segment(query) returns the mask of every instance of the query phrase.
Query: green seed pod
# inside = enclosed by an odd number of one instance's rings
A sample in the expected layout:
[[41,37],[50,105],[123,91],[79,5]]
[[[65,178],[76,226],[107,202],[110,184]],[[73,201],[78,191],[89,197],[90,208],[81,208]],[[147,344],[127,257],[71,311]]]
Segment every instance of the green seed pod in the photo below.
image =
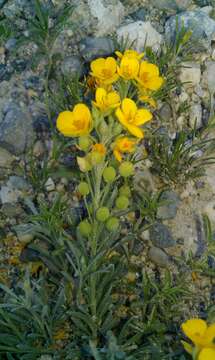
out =
[[79,223],[78,228],[82,236],[87,237],[91,234],[92,230],[92,226],[89,222],[88,220],[83,220],[83,221]]
[[116,171],[113,167],[109,166],[110,167],[105,168],[103,172],[103,177],[106,182],[113,182],[115,179],[116,175]]
[[113,232],[117,230],[119,226],[119,220],[115,217],[111,217],[107,220],[106,225],[106,227],[108,231]]
[[81,136],[80,138],[79,136],[78,144],[81,150],[85,151],[85,152],[89,150],[89,146],[90,147],[92,143],[91,139],[87,136]]
[[106,207],[102,207],[98,209],[96,213],[96,219],[101,222],[104,222],[109,218],[110,214],[109,209]]
[[122,195],[123,195],[129,198],[131,195],[131,191],[128,185],[124,185],[120,187],[119,190],[119,194]]
[[78,190],[82,196],[85,196],[89,194],[90,190],[88,184],[85,182],[80,182],[80,184],[78,186]]
[[123,196],[119,196],[116,200],[116,207],[121,210],[125,210],[128,206],[129,204],[129,200],[126,196],[122,195]]
[[134,174],[134,167],[132,163],[128,161],[125,161],[121,163],[119,167],[119,172],[122,177],[128,177]]

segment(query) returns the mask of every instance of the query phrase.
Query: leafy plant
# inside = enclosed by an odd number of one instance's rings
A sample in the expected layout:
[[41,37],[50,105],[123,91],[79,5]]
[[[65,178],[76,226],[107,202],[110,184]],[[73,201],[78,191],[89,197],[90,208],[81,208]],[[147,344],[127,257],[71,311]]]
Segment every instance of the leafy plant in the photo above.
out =
[[214,163],[215,159],[213,155],[213,152],[215,144],[215,139],[204,137],[204,135],[197,135],[195,130],[188,132],[182,131],[178,134],[177,138],[173,140],[169,139],[169,140],[164,139],[163,134],[159,135],[156,131],[150,141],[150,157],[153,163],[152,170],[159,174],[160,177],[166,182],[172,182],[176,184],[183,184],[188,180],[200,177],[204,175],[204,167]]

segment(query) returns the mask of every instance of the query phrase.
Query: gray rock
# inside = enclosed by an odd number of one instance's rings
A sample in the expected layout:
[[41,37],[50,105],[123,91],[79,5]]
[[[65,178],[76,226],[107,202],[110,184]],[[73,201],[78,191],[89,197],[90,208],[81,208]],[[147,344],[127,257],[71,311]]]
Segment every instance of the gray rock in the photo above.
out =
[[164,104],[160,110],[160,114],[161,118],[165,119],[163,120],[167,120],[171,119],[172,115],[172,111],[170,106],[167,102],[166,104]]
[[69,57],[65,57],[61,65],[61,70],[63,74],[63,75],[73,77],[78,75],[80,78],[83,74],[83,64],[80,57],[76,56],[67,56]]
[[210,61],[206,63],[206,74],[208,86],[208,88],[211,93],[215,93],[215,75],[214,77],[215,73],[215,61]]
[[30,186],[24,178],[20,176],[10,176],[9,180],[7,184],[10,186],[12,187],[10,188],[16,189],[21,191],[25,191],[29,190]]
[[152,26],[150,22],[137,21],[126,25],[124,25],[117,29],[117,36],[119,40],[122,39],[130,39],[128,40],[135,43],[135,48],[139,51],[143,51],[143,50],[145,46],[150,47],[155,51],[159,50],[161,43],[162,45],[163,39],[162,35],[157,32]]
[[165,225],[161,223],[157,222],[150,228],[150,239],[155,246],[162,248],[166,248],[171,247],[176,245],[176,242],[171,233],[170,229]]
[[97,36],[102,36],[108,34],[108,33],[112,33],[121,22],[124,16],[125,11],[124,7],[120,1],[118,0],[87,0],[88,3],[90,11],[97,24],[95,25]]
[[22,209],[20,205],[18,204],[10,203],[6,203],[4,204],[3,204],[1,209],[2,215],[3,213],[6,217],[11,218],[17,217],[22,213]]
[[26,107],[22,108],[15,104],[10,104],[7,109],[6,113],[2,120],[0,118],[0,146],[17,155],[22,153],[32,145],[34,140],[35,136],[33,129],[33,125],[31,116]]
[[5,168],[3,167],[7,168],[10,167],[14,160],[14,158],[12,154],[5,149],[4,148],[0,148],[0,169],[1,167]]
[[198,129],[202,127],[202,109],[201,104],[197,103],[198,104],[193,104],[190,108],[189,124],[191,128],[197,127],[195,128]]
[[145,8],[141,8],[139,9],[133,13],[132,12],[131,16],[135,21],[139,20],[141,21],[145,21],[145,19],[147,12],[146,14],[146,10]]
[[80,52],[82,56],[86,62],[89,62],[98,57],[105,57],[110,55],[113,54],[114,50],[114,45],[113,41],[109,38],[105,37],[97,37],[99,38],[91,37],[87,37],[80,42],[80,47],[79,45]]
[[32,241],[34,237],[34,231],[32,225],[33,224],[21,224],[14,226],[12,229],[16,234],[20,242],[26,244]]
[[195,0],[195,3],[198,5],[203,7],[204,6],[212,5],[215,6],[215,0]]
[[168,13],[173,12],[175,13],[181,11],[186,10],[190,4],[191,4],[192,0],[151,0],[151,6],[152,4],[155,8],[156,7],[161,10],[166,10]]
[[20,196],[20,192],[15,190],[9,186],[2,186],[0,192],[0,199],[2,203],[3,204],[10,203],[14,203],[18,202],[19,196]]
[[168,219],[172,219],[176,217],[178,207],[180,203],[180,199],[178,195],[173,191],[166,191],[161,194],[160,200],[164,202],[164,204],[158,208],[157,216],[158,218],[163,220]]
[[10,40],[9,38],[5,44],[5,48],[9,51],[13,50],[16,46],[17,42],[18,41],[14,38],[10,38]]
[[159,248],[155,247],[151,247],[148,253],[148,257],[152,262],[161,267],[167,267],[171,264],[170,263],[168,256],[165,253],[164,251]]
[[200,65],[199,63],[189,62],[183,62],[182,65],[179,76],[180,80],[184,85],[184,87],[188,88],[198,86],[200,82],[201,78],[201,72]]
[[194,11],[184,12],[179,14],[175,16],[170,17],[165,26],[165,34],[167,41],[171,41],[175,39],[176,33],[176,21],[178,21],[178,25],[180,30],[184,26],[186,30],[191,30],[192,32],[190,42],[193,46],[193,51],[195,52],[207,50],[211,50],[211,43],[215,38],[215,21],[209,17],[206,13],[200,10],[196,10]]

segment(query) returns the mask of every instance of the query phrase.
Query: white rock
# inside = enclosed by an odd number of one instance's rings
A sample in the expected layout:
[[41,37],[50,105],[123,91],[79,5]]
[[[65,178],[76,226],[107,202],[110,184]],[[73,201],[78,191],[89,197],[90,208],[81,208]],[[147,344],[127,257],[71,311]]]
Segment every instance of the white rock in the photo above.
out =
[[201,105],[197,103],[198,104],[193,104],[190,109],[189,124],[191,128],[194,128],[196,125],[196,129],[197,129],[201,128],[202,124],[202,109]]
[[179,130],[183,130],[185,125],[186,120],[185,119],[183,115],[179,116],[177,119],[177,123]]
[[206,76],[208,88],[211,93],[214,93],[215,91],[215,61],[210,61],[206,63]]
[[51,179],[53,178],[48,178],[48,179],[45,184],[45,187],[48,192],[50,192],[54,190],[55,189],[55,185],[53,180]]
[[107,1],[103,0],[88,0],[88,3],[92,16],[97,19],[98,22],[97,27],[97,36],[105,35],[106,34],[113,31],[121,22],[124,16],[125,11],[124,7],[120,1],[116,0],[111,0]]
[[201,73],[200,64],[196,63],[188,62],[182,64],[183,68],[182,66],[180,73],[179,78],[182,83],[184,83],[184,87],[188,88],[191,87],[197,86],[200,82],[201,77]]
[[163,37],[153,28],[150,22],[137,21],[126,25],[122,26],[117,30],[117,35],[119,40],[120,39],[122,38],[127,39],[128,38],[131,42],[135,41],[135,47],[137,51],[141,51],[143,50],[145,46],[151,47],[155,51],[159,50],[160,46],[161,45],[163,41]]

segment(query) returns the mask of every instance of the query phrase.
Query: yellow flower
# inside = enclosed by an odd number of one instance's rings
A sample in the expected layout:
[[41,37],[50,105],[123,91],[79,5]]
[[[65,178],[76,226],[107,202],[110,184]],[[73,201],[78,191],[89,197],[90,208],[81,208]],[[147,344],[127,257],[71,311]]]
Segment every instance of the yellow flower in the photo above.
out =
[[139,127],[152,119],[152,114],[146,109],[138,109],[134,101],[128,98],[125,98],[122,102],[121,108],[116,109],[116,116],[120,122],[130,133],[136,137],[141,138],[143,138],[144,134],[142,129]]
[[147,89],[156,91],[157,90],[161,87],[164,81],[164,80],[159,74],[159,69],[156,65],[143,61],[140,65],[139,76],[138,74],[137,80],[140,84],[142,86],[146,88]]
[[109,85],[113,83],[118,80],[117,68],[117,64],[115,59],[113,57],[112,57],[105,58],[99,58],[91,62],[90,66],[91,68],[91,75],[96,78],[98,84],[103,85]]
[[137,58],[133,57],[131,57],[123,56],[121,60],[120,64],[117,68],[117,70],[119,75],[126,80],[129,80],[134,79],[137,77],[139,70],[139,61]]
[[207,326],[207,324],[204,320],[200,319],[191,319],[182,324],[182,329],[185,334],[193,343],[196,347],[201,349],[205,347],[215,349],[215,341],[214,343],[215,336],[215,324],[213,324],[209,326]]
[[137,141],[135,140],[130,139],[127,137],[120,137],[122,138],[118,138],[115,142],[113,152],[116,159],[120,162],[122,161],[122,154],[125,153],[130,153],[134,152],[135,148],[135,146],[137,143]]
[[215,350],[210,348],[204,348],[200,353],[198,357],[198,360],[214,360],[215,358]]
[[90,111],[86,105],[81,103],[76,105],[75,106],[73,110],[74,111],[65,111],[60,113],[57,119],[57,129],[64,135],[70,137],[77,137],[81,136],[86,135],[91,131],[92,127],[92,117]]
[[119,106],[120,106],[120,97],[118,93],[114,91],[108,93],[104,88],[97,88],[95,98],[96,101],[92,103],[104,113]]
[[140,53],[140,54],[136,51],[134,50],[129,49],[125,50],[124,54],[120,53],[122,52],[116,51],[115,50],[115,54],[121,59],[125,56],[125,57],[138,59],[139,61],[144,55],[144,53]]
[[106,150],[105,146],[101,143],[97,143],[93,145],[92,146],[92,152],[97,152],[102,155],[104,156],[106,154]]
[[156,108],[157,105],[155,100],[153,98],[150,90],[147,90],[141,87],[139,89],[140,93],[139,96],[139,100],[149,104],[153,107]]

